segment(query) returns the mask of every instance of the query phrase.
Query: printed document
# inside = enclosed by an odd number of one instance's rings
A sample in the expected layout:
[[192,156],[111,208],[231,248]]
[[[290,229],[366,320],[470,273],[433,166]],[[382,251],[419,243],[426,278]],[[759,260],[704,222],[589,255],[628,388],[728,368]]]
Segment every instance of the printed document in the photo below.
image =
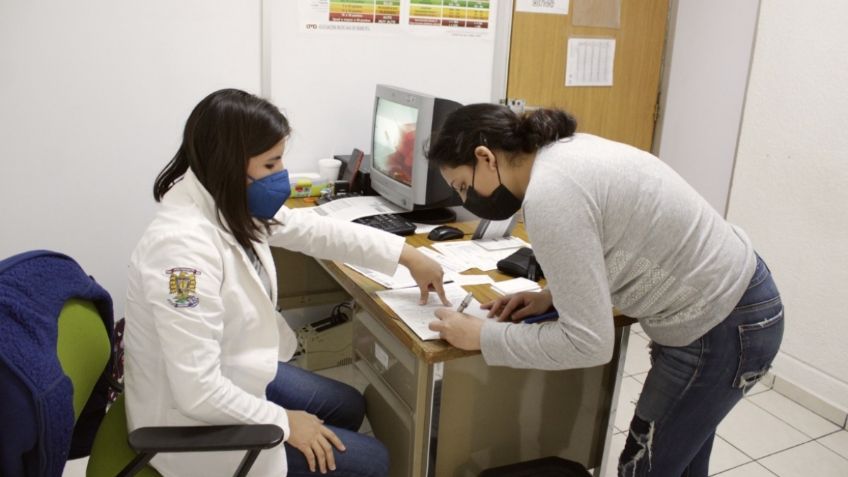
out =
[[419,290],[415,281],[406,267],[400,266],[397,267],[395,273],[391,276],[366,268],[346,263],[345,265],[368,278],[389,289],[394,289],[412,287],[416,287],[415,290]]
[[[427,305],[419,305],[420,293],[419,288],[405,288],[407,289],[384,290],[376,293],[379,298],[396,313],[405,324],[422,340],[430,340],[439,339],[438,333],[429,329],[429,323],[439,319],[434,316],[435,310],[445,307],[435,293],[431,293]],[[461,286],[454,284],[446,284],[444,287],[447,297],[454,308],[463,300],[467,293]],[[479,319],[485,319],[488,311],[480,308],[480,303],[473,298],[471,302],[463,312]]]
[[308,209],[319,215],[330,217],[345,221],[351,221],[362,217],[395,213],[404,212],[404,210],[388,201],[380,196],[359,196],[333,200],[320,206]]
[[457,241],[453,242],[447,242],[435,243],[430,246],[452,259],[464,262],[468,264],[470,268],[477,268],[483,271],[493,270],[497,268],[497,262],[513,253],[515,249],[493,250],[487,250],[479,246],[472,241]]

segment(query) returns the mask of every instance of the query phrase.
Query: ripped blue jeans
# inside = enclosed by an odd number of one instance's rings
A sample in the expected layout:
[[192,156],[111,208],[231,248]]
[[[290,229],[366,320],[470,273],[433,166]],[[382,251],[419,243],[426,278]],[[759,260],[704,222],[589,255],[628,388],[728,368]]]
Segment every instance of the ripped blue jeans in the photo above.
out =
[[757,256],[757,266],[748,288],[734,310],[725,320],[688,346],[672,347],[651,343],[652,365],[642,390],[619,463],[619,476],[706,477],[713,442],[717,426],[749,389],[766,373],[778,351],[782,339],[784,310],[778,290],[765,263]]

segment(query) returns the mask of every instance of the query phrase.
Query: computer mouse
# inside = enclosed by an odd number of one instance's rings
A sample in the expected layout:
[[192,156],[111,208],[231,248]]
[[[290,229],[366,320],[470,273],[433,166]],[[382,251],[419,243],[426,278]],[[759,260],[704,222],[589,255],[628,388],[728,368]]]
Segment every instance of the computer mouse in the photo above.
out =
[[443,225],[435,228],[428,233],[428,239],[435,241],[442,241],[456,239],[461,238],[465,235],[463,231],[453,226]]

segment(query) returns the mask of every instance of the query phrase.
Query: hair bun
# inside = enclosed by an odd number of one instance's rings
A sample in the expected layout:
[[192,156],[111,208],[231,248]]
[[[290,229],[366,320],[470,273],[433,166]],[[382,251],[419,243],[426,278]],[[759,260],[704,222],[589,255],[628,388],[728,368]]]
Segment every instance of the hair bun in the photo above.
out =
[[531,152],[558,140],[572,136],[576,130],[577,123],[575,119],[564,111],[555,109],[543,109],[534,110],[526,113],[521,117],[517,126],[518,136],[523,138],[522,148],[527,152]]

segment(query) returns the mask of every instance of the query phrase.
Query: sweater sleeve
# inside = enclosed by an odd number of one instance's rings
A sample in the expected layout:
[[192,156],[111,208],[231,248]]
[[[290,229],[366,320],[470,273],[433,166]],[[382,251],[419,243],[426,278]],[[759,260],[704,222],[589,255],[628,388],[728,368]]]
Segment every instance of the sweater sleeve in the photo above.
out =
[[[220,293],[223,278],[221,257],[204,251],[215,250],[201,236],[185,233],[162,238],[149,245],[156,253],[150,253],[141,274],[145,284],[144,298],[152,307],[154,326],[161,343],[165,372],[173,393],[173,399],[179,411],[186,416],[211,425],[269,423],[276,424],[282,428],[287,440],[290,433],[287,413],[283,408],[259,396],[251,394],[223,375],[221,367],[222,341],[226,313]],[[189,303],[174,303],[167,283],[163,286],[163,271],[174,268],[176,258],[181,265],[190,266],[195,277],[194,291]]]
[[612,307],[601,236],[602,227],[600,210],[590,195],[581,187],[569,179],[560,177],[546,177],[542,186],[548,185],[547,190],[555,190],[556,194],[528,194],[524,204],[526,226],[536,256],[544,273],[559,317],[558,321],[532,324],[487,321],[483,327],[481,338],[482,354],[489,365],[501,365],[519,368],[556,369],[582,368],[604,364],[611,359],[614,341],[614,325],[612,317]]
[[306,209],[290,209],[283,206],[275,217],[282,225],[274,226],[268,242],[272,245],[307,254],[317,258],[342,261],[369,268],[389,275],[393,274],[397,266],[405,240],[399,236],[363,225],[320,216]]

